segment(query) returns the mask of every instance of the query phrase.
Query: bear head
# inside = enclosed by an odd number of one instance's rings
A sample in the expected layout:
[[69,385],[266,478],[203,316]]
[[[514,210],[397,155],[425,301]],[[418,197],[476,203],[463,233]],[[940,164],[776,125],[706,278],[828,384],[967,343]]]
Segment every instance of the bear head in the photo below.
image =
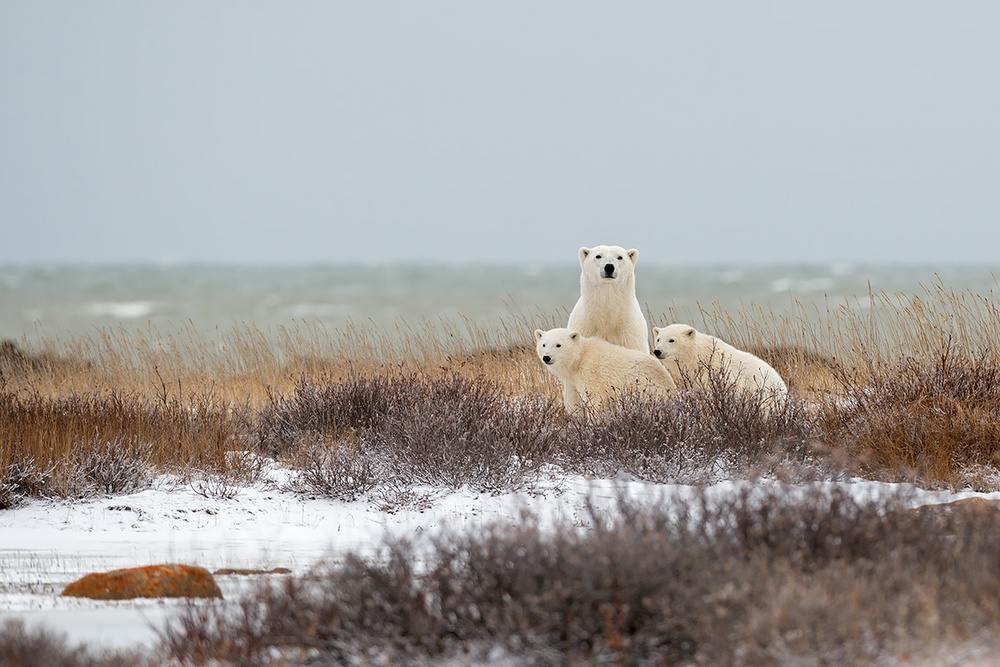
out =
[[695,340],[697,332],[691,325],[682,324],[672,324],[663,328],[652,327],[654,343],[653,350],[654,356],[662,360],[677,359],[683,351],[690,348]]
[[581,247],[579,251],[579,257],[582,269],[582,275],[584,279],[596,284],[620,281],[628,283],[634,274],[634,268],[638,255],[638,251],[634,249],[626,250],[619,246],[602,245],[593,248]]
[[580,336],[578,332],[564,328],[555,328],[547,331],[536,329],[534,333],[536,342],[536,351],[540,360],[547,366],[552,366],[564,360],[571,354],[574,347],[579,340]]

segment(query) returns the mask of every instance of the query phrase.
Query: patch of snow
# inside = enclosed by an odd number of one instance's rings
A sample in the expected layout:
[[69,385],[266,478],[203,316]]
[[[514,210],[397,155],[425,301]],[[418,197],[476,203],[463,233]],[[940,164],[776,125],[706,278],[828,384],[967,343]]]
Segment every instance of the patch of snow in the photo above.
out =
[[[0,622],[13,616],[66,633],[72,641],[117,646],[154,643],[165,618],[185,602],[173,600],[94,601],[59,597],[65,585],[91,572],[172,562],[203,566],[213,571],[222,568],[263,569],[286,567],[297,575],[322,562],[336,562],[350,551],[373,557],[385,538],[420,538],[444,532],[475,532],[497,523],[516,524],[531,512],[543,528],[562,524],[585,528],[592,523],[591,507],[597,516],[612,516],[620,497],[647,504],[671,503],[697,496],[699,487],[648,483],[627,479],[586,479],[553,472],[527,490],[491,496],[469,490],[416,489],[422,502],[386,512],[370,499],[347,502],[301,496],[283,490],[291,471],[273,468],[261,482],[241,489],[232,497],[209,498],[167,474],[156,479],[150,488],[127,495],[72,501],[35,499],[0,513]],[[752,494],[778,490],[793,499],[807,488],[771,482],[724,481],[703,488],[709,499],[725,499],[750,488]],[[899,485],[864,482],[824,482],[814,486],[845,489],[859,500],[899,491]],[[911,489],[913,505],[944,502],[975,495],[1000,498],[1000,494],[948,493]],[[227,601],[238,597],[254,578],[236,575],[215,575]]]

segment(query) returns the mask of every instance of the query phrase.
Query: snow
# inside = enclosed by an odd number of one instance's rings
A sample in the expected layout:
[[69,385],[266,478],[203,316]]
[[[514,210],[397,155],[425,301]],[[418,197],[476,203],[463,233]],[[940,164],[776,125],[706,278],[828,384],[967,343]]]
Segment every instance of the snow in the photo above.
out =
[[[133,494],[82,500],[32,500],[0,513],[0,623],[13,616],[66,634],[72,642],[108,646],[153,645],[166,618],[184,602],[172,600],[92,601],[58,596],[67,584],[91,572],[169,562],[200,565],[214,571],[220,568],[269,569],[283,567],[300,574],[320,562],[335,562],[350,551],[372,557],[385,537],[419,538],[445,531],[476,531],[498,522],[517,523],[530,511],[543,527],[563,523],[584,528],[592,521],[588,503],[601,515],[613,512],[620,494],[640,503],[669,503],[696,493],[695,487],[650,484],[629,479],[590,480],[553,471],[526,490],[491,496],[467,490],[417,489],[417,501],[394,511],[386,511],[370,497],[348,502],[301,496],[285,490],[290,471],[274,468],[258,483],[239,489],[232,497],[212,497],[197,485],[183,484],[170,475],[159,476],[149,488]],[[841,486],[858,498],[897,491],[898,485],[858,482],[820,484]],[[215,575],[227,601],[236,598],[254,582],[254,576]],[[763,490],[780,483],[725,481],[706,488],[710,496],[726,497],[748,486]],[[981,494],[934,492],[913,489],[912,505],[944,502]],[[782,492],[792,494],[803,487],[782,487]]]

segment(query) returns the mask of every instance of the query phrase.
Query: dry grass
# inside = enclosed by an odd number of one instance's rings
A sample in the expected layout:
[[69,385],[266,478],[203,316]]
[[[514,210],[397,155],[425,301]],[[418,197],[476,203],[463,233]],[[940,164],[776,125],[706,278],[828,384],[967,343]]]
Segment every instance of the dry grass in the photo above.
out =
[[226,468],[225,451],[239,447],[237,418],[208,401],[193,400],[186,404],[171,398],[100,392],[54,397],[34,393],[2,391],[0,395],[0,508],[9,506],[18,495],[77,497],[99,493],[118,493],[139,488],[154,469],[182,472]]
[[1000,364],[991,353],[981,352],[974,357],[961,356],[950,341],[927,357],[901,356],[890,364],[869,367],[864,373],[853,373],[840,368],[838,374],[845,389],[839,400],[825,405],[821,417],[821,429],[830,445],[844,450],[861,463],[865,472],[882,477],[917,480],[925,484],[997,490],[996,468],[1000,460]]
[[835,307],[793,302],[782,312],[766,311],[752,304],[737,311],[725,311],[716,304],[709,308],[700,307],[696,314],[671,312],[650,314],[650,321],[657,325],[690,319],[689,324],[719,337],[736,346],[753,352],[771,363],[785,378],[789,386],[800,393],[820,396],[840,391],[843,387],[833,365],[852,373],[860,373],[892,363],[901,355],[919,356],[932,355],[945,346],[952,346],[959,356],[998,356],[996,337],[1000,327],[1000,309],[992,293],[987,295],[950,289],[939,283],[921,287],[921,293],[914,295],[870,291]]
[[[318,325],[264,332],[242,325],[206,341],[189,329],[161,337],[157,332],[102,331],[90,337],[28,345],[7,343],[0,349],[0,506],[25,495],[68,495],[129,489],[126,482],[94,478],[93,453],[141,484],[143,470],[199,470],[227,474],[229,450],[248,450],[283,458],[309,472],[312,486],[349,495],[368,487],[346,488],[337,479],[398,479],[449,484],[473,483],[488,489],[521,482],[541,465],[552,463],[590,475],[621,471],[656,480],[711,478],[722,460],[727,474],[774,473],[785,464],[811,463],[825,470],[843,468],[830,462],[852,460],[862,474],[879,479],[911,478],[932,485],[1000,488],[1000,475],[994,475],[998,422],[994,381],[1000,362],[993,342],[1000,327],[1000,313],[990,297],[948,290],[937,284],[916,297],[871,293],[837,309],[796,307],[777,314],[751,307],[735,313],[703,308],[692,323],[770,361],[787,380],[794,399],[783,414],[767,420],[726,391],[683,398],[663,408],[625,404],[613,418],[596,425],[568,421],[558,408],[560,387],[535,358],[530,331],[557,322],[517,320],[486,329],[469,320],[398,326],[393,332],[356,327],[330,333]],[[510,466],[516,460],[513,474],[495,476],[490,466]],[[650,316],[659,325],[679,318],[675,313]]]

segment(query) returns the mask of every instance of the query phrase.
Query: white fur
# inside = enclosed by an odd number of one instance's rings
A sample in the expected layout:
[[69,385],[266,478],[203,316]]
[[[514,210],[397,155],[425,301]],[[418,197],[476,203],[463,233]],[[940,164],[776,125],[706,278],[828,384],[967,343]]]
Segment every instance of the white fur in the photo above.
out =
[[553,374],[561,380],[565,387],[571,387],[577,400],[565,406],[570,413],[583,415],[590,411],[606,411],[626,393],[636,392],[661,400],[676,391],[676,384],[664,367],[649,354],[609,343],[599,338],[586,336],[567,328],[555,328],[547,331],[535,330],[536,350],[539,358]]
[[737,391],[760,393],[767,400],[773,401],[787,396],[786,384],[774,368],[764,361],[751,353],[738,349],[716,337],[702,333],[687,324],[672,324],[663,328],[652,327],[654,343],[653,354],[662,361],[667,369],[679,384],[687,379],[707,387],[708,373],[712,371],[724,373],[727,380],[733,383]]
[[[626,250],[619,246],[600,245],[593,248],[581,247],[578,252],[581,266],[580,296],[569,316],[567,327],[586,337],[599,338],[616,345],[645,353],[649,353],[648,326],[636,296],[634,267],[638,257],[638,250]],[[564,383],[564,401],[567,405],[580,403],[580,397],[575,395],[571,386]],[[610,264],[613,268],[610,274],[604,268]]]

